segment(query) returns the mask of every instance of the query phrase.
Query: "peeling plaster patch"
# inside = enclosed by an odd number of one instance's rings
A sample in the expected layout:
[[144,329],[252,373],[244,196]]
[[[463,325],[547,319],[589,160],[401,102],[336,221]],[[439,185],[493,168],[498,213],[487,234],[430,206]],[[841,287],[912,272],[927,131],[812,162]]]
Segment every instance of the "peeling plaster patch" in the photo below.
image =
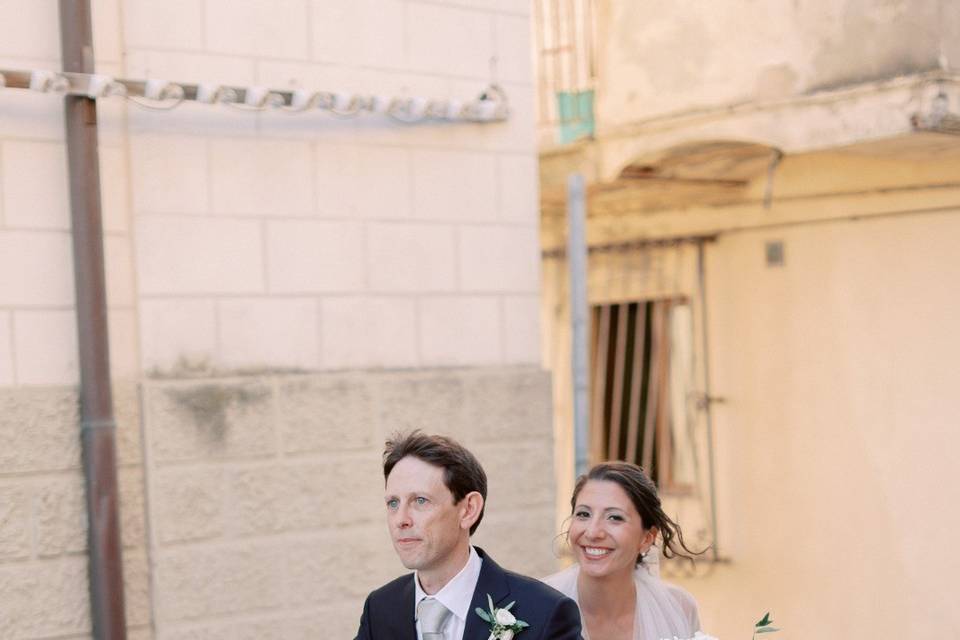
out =
[[764,66],[757,75],[755,94],[759,100],[773,100],[787,97],[793,95],[797,84],[798,75],[788,63]]
[[936,7],[931,3],[917,3],[904,0],[849,0],[842,9],[842,26],[833,37],[823,38],[813,58],[814,75],[810,92],[819,91],[937,69],[939,56],[938,19]]

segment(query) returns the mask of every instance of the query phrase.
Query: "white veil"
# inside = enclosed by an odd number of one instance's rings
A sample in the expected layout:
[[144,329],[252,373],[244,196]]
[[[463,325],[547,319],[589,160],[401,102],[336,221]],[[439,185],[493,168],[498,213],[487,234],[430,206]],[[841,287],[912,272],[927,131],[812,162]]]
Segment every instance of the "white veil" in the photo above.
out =
[[[696,603],[692,596],[680,587],[665,583],[658,578],[659,562],[651,562],[649,571],[646,561],[633,572],[637,595],[634,640],[661,640],[665,638],[692,638],[700,628],[699,618]],[[579,603],[577,584],[579,572],[579,565],[574,565],[542,580],[546,583]],[[582,635],[585,640],[589,639],[585,628]]]

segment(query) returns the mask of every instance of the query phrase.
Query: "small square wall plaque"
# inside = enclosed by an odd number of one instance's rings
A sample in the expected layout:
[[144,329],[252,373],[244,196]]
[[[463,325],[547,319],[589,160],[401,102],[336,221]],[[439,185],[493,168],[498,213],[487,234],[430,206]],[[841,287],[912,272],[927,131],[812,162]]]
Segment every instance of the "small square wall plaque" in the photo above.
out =
[[782,267],[784,264],[784,247],[782,241],[767,241],[765,247],[766,265],[769,267]]

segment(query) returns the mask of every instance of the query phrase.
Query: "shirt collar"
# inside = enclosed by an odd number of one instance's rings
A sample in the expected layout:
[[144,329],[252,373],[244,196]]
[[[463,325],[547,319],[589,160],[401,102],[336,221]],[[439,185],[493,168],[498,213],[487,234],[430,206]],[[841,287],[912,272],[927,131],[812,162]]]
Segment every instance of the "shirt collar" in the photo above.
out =
[[459,573],[455,576],[435,594],[430,596],[423,591],[419,581],[418,571],[414,575],[415,589],[414,612],[425,597],[432,597],[439,601],[464,623],[466,621],[468,612],[479,577],[482,563],[482,559],[471,544],[468,560],[466,564]]

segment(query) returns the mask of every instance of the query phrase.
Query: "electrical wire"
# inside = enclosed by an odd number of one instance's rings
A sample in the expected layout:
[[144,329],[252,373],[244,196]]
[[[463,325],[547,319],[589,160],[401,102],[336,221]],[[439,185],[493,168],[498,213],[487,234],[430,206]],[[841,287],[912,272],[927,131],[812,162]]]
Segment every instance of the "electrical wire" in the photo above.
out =
[[181,95],[180,97],[172,99],[172,103],[166,106],[157,106],[156,101],[150,101],[148,102],[135,96],[125,95],[124,98],[140,108],[155,111],[168,111],[177,107],[185,101],[185,98]]

